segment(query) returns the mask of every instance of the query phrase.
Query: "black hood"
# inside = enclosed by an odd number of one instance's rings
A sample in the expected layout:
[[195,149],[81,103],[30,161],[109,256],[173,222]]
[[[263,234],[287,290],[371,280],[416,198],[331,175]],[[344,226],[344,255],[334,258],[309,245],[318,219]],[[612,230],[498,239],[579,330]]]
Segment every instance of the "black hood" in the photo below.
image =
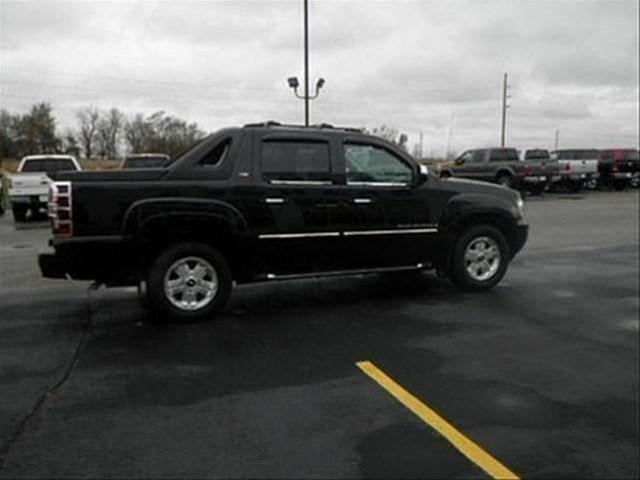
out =
[[487,182],[456,178],[449,178],[444,180],[440,180],[440,187],[441,191],[450,195],[463,194],[479,194],[496,196],[509,202],[515,202],[520,198],[520,194],[515,190]]

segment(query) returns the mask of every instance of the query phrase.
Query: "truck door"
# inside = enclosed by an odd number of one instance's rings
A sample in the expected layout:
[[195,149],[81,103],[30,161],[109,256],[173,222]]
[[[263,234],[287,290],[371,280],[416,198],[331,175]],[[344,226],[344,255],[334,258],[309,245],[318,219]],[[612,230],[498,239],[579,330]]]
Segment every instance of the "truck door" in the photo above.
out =
[[417,187],[417,166],[383,144],[347,138],[340,147],[340,164],[344,165],[345,183],[343,188],[347,214],[342,263],[353,268],[367,268],[415,265],[430,257],[437,234],[436,216],[437,192],[424,186]]
[[320,135],[272,134],[257,138],[254,153],[254,170],[258,184],[256,203],[251,219],[258,239],[258,247],[267,272],[276,275],[294,274],[331,269],[340,242],[343,212],[341,200],[336,196],[333,174],[330,143],[328,139]]
[[453,170],[455,176],[466,178],[479,180],[484,179],[486,167],[486,150],[471,150],[466,152],[456,161],[456,165]]

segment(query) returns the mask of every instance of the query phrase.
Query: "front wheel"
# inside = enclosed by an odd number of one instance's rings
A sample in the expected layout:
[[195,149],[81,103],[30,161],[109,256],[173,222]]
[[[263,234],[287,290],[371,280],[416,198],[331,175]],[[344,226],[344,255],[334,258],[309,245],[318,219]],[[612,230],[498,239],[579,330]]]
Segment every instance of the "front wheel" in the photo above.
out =
[[169,320],[183,322],[199,320],[209,317],[225,305],[230,295],[232,286],[232,276],[226,260],[218,251],[207,245],[189,242],[177,244],[163,251],[154,262],[150,269],[146,284],[149,304],[157,316],[153,318],[159,321]]
[[490,289],[500,281],[506,272],[510,257],[510,252],[508,244],[503,234],[497,228],[487,225],[479,225],[466,230],[458,239],[455,246],[451,275],[453,282],[461,289],[467,291],[477,291]]

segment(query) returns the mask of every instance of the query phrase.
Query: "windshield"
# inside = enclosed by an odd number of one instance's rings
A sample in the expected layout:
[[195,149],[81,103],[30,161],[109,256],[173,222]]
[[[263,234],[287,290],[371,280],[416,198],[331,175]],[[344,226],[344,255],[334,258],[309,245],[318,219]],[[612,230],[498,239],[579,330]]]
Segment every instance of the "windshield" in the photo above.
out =
[[44,158],[42,159],[26,160],[22,167],[21,172],[43,172],[48,174],[60,171],[75,171],[76,169],[75,164],[69,159],[50,159]]

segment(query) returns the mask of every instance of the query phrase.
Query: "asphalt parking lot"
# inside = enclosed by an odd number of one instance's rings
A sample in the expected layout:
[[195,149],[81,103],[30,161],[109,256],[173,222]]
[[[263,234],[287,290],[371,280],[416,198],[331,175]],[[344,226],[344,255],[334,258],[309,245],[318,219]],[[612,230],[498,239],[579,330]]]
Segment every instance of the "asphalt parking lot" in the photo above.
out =
[[0,219],[0,477],[354,477],[487,478],[488,474],[355,364],[367,360],[521,478],[638,478],[639,197],[637,190],[528,198],[524,210],[531,227],[530,239],[500,285],[486,294],[464,294],[433,274],[361,276],[244,286],[236,290],[224,314],[212,322],[162,327],[149,322],[133,291],[124,289],[89,291],[86,284],[41,280],[36,265],[36,252],[45,249],[49,231],[36,222],[17,230],[9,214]]

